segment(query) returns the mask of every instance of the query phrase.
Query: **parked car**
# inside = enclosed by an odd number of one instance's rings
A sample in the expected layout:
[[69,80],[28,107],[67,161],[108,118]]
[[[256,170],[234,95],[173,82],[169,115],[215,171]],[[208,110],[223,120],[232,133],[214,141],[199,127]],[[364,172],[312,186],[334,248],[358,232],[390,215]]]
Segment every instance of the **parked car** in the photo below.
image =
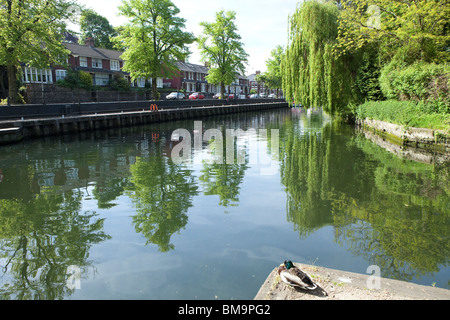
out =
[[228,99],[235,99],[235,94],[229,94],[228,97]]
[[221,93],[216,93],[213,97],[213,99],[223,99],[221,95]]
[[257,94],[252,94],[248,97],[251,99],[257,99],[261,97]]
[[271,94],[267,97],[273,99],[276,98],[276,95],[272,93],[273,94]]
[[166,96],[167,101],[168,100],[181,100],[185,98],[184,94],[180,92],[173,92]]
[[205,98],[203,94],[196,92],[194,93],[192,93],[189,97],[189,99],[194,100],[200,99],[204,99]]

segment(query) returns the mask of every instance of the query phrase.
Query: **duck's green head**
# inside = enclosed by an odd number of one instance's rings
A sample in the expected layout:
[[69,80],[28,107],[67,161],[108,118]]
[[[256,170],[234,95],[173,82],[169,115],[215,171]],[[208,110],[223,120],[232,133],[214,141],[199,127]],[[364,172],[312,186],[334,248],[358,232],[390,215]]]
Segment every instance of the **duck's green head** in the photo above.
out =
[[284,265],[288,270],[293,267],[293,265],[292,261],[288,260],[286,260],[285,262],[284,260]]

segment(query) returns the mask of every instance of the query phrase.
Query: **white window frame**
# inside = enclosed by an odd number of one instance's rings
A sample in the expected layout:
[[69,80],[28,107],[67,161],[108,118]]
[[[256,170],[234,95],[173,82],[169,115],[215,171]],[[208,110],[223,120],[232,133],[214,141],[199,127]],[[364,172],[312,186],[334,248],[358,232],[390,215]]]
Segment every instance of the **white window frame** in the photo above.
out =
[[136,87],[143,88],[145,87],[145,78],[143,77],[139,77],[141,78],[137,78],[134,82],[134,86]]
[[56,79],[55,79],[56,81],[60,80],[64,80],[67,74],[67,71],[64,69],[59,69],[55,70]]
[[53,78],[52,74],[51,69],[38,69],[34,67],[24,67],[23,72],[23,82],[28,83],[53,83]]
[[157,81],[157,88],[163,88],[163,78],[159,78],[158,76]]
[[92,68],[96,68],[100,69],[104,68],[102,66],[102,59],[100,59],[92,58]]
[[80,56],[80,67],[88,67],[87,58],[87,57]]
[[120,62],[117,60],[110,60],[110,68],[111,70],[120,71]]
[[109,80],[110,79],[108,74],[101,74],[97,73],[94,75],[95,85],[102,86],[104,86],[108,84]]

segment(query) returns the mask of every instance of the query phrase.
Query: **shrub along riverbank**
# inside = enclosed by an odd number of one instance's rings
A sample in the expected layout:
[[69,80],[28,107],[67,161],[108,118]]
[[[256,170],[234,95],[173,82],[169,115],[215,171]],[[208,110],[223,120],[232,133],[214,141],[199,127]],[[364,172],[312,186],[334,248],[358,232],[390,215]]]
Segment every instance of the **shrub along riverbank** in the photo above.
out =
[[443,130],[450,134],[450,114],[448,111],[449,106],[442,106],[424,103],[423,102],[387,100],[385,101],[369,101],[355,108],[354,112],[357,119],[371,119],[384,121],[409,127],[425,128]]
[[327,1],[307,0],[299,4],[296,11],[289,17],[288,44],[280,61],[284,94],[289,103],[301,104],[305,107],[322,107],[328,114],[345,121],[371,119],[384,121],[409,127],[449,130],[450,106],[450,59],[448,27],[448,17],[450,13],[450,5],[445,1],[432,0],[411,2],[403,1],[377,0]]

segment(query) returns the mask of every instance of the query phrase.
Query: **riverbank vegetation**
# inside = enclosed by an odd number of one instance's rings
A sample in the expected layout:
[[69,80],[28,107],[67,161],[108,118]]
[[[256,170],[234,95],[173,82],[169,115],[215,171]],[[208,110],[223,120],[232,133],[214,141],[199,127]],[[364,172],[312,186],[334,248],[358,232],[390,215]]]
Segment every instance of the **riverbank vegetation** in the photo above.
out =
[[450,129],[450,113],[448,110],[448,105],[409,101],[384,100],[386,101],[367,101],[361,105],[357,106],[354,110],[355,116],[359,119],[375,119],[405,126],[422,128],[437,129],[449,131]]
[[296,12],[289,17],[288,44],[284,52],[281,65],[283,80],[283,90],[287,100],[291,103],[300,104],[306,107],[322,107],[328,113],[351,122],[357,117],[368,117],[407,125],[445,129],[449,128],[450,107],[449,88],[450,84],[449,49],[450,40],[449,31],[450,1],[426,0],[410,2],[381,0],[331,1],[308,0],[298,5]]

